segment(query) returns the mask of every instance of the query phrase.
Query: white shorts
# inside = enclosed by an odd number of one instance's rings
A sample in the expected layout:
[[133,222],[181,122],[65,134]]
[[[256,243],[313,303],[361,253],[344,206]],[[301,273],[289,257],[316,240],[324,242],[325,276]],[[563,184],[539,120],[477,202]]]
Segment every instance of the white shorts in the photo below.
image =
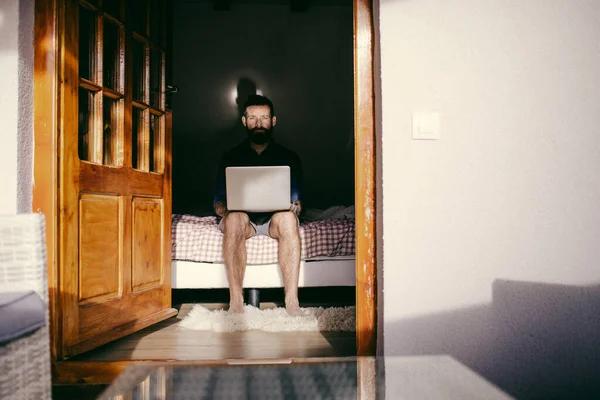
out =
[[[272,216],[276,213],[266,213],[256,214],[250,213],[246,215],[248,215],[251,221],[249,221],[255,232],[254,236],[261,235],[270,237],[269,232],[270,224]],[[223,218],[221,218],[219,222],[218,226],[221,232],[223,232]],[[296,215],[296,219],[299,227],[299,220]]]

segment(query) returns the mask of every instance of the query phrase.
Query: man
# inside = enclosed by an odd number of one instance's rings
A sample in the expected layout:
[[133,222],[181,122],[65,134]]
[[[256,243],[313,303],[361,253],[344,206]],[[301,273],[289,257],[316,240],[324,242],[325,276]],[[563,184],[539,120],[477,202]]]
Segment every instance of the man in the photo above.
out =
[[[256,235],[268,235],[278,241],[278,258],[284,281],[286,311],[291,315],[302,315],[298,300],[298,285],[301,247],[298,218],[302,208],[301,191],[302,168],[299,158],[295,153],[275,142],[272,137],[276,119],[273,104],[268,98],[258,95],[250,95],[244,106],[242,121],[248,136],[246,140],[226,153],[222,158],[218,174],[214,202],[215,213],[221,218],[219,226],[224,234],[223,253],[230,290],[230,312],[237,313],[243,312],[243,282],[247,258],[245,241]],[[290,210],[273,213],[257,213],[231,212],[227,210],[225,184],[225,169],[230,166],[277,166],[286,165],[290,167],[291,179]]]

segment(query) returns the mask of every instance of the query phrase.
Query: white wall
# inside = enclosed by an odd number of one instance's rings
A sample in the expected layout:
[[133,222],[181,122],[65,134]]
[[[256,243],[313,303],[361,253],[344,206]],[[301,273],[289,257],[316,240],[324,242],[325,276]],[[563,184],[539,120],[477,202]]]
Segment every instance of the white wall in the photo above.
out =
[[0,198],[0,214],[8,214],[31,211],[32,187],[33,109],[33,1],[4,0],[0,6],[0,118],[2,125],[0,132],[0,187],[2,191]]
[[17,152],[18,104],[16,100],[18,93],[18,0],[4,1],[0,7],[0,118],[2,122],[2,132],[0,136],[0,184],[2,191],[0,198],[0,214],[17,213]]
[[[515,395],[537,395],[560,394],[562,384],[598,389],[595,380],[584,382],[600,366],[598,344],[600,335],[600,114],[600,3],[589,0],[490,0],[485,2],[466,0],[380,0],[377,23],[381,40],[381,121],[383,200],[384,337],[386,355],[448,353]],[[439,111],[441,120],[441,139],[437,141],[411,140],[412,111]]]

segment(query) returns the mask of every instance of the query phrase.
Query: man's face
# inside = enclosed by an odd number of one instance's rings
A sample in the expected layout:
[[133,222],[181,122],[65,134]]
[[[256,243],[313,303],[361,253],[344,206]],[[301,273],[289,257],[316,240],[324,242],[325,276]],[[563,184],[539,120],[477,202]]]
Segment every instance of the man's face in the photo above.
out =
[[242,123],[246,128],[248,136],[252,142],[259,145],[267,143],[272,135],[273,126],[276,124],[276,117],[272,117],[271,115],[269,106],[263,105],[265,106],[249,106],[246,110],[245,114],[242,118]]

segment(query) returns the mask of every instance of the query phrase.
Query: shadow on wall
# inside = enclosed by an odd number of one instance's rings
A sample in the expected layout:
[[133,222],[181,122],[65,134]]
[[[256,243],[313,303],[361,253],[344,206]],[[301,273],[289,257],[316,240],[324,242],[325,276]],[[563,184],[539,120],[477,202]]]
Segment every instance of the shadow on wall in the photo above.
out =
[[248,96],[257,93],[257,85],[251,78],[243,77],[238,79],[236,103],[238,110],[238,118],[230,123],[230,127],[214,135],[213,132],[203,132],[202,127],[198,127],[198,132],[194,135],[173,135],[173,201],[174,213],[187,213],[199,215],[213,215],[212,204],[218,166],[222,155],[227,151],[242,141],[247,135],[241,122],[241,118],[244,112],[244,104]]
[[493,285],[493,301],[491,306],[476,307],[437,315],[388,323],[386,327],[386,346],[395,355],[449,354],[511,395],[521,399],[555,399],[600,398],[600,287],[578,287],[562,285],[496,280]]

